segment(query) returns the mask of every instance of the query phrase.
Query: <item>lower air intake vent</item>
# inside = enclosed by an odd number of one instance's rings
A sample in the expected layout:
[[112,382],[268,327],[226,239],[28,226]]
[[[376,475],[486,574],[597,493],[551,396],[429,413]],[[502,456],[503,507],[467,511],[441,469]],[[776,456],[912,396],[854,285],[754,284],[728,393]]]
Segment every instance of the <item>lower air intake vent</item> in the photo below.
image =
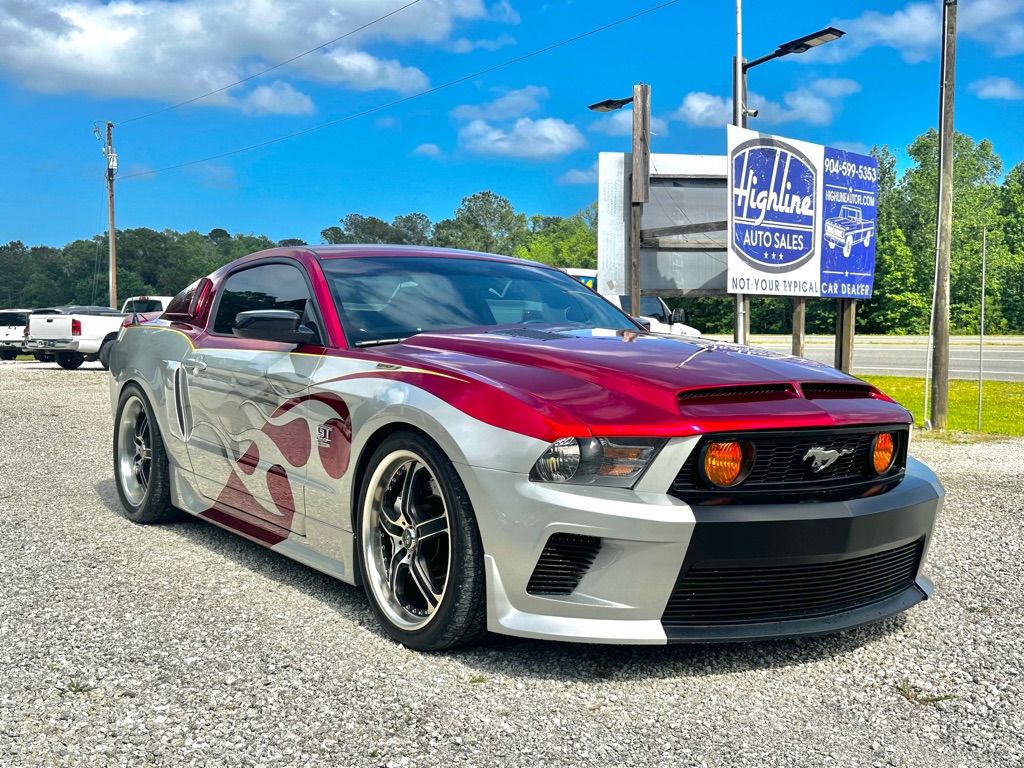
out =
[[851,610],[895,595],[913,585],[922,554],[923,539],[895,548],[840,561],[752,566],[730,563],[694,564],[679,579],[662,618],[665,628],[771,622],[826,616]]
[[566,533],[556,533],[549,538],[528,583],[527,593],[537,595],[568,595],[572,593],[593,563],[601,547],[601,538],[591,536]]

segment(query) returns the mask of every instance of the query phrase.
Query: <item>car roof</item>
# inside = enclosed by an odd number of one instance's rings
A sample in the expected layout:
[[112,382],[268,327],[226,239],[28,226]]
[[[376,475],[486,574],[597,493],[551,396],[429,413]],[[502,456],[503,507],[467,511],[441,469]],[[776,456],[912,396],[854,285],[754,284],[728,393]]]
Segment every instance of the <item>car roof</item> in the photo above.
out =
[[353,245],[321,245],[305,246],[305,249],[311,252],[320,259],[355,258],[368,256],[411,257],[464,258],[522,264],[523,263],[555,269],[550,265],[509,256],[448,248],[425,246],[378,244],[357,244]]

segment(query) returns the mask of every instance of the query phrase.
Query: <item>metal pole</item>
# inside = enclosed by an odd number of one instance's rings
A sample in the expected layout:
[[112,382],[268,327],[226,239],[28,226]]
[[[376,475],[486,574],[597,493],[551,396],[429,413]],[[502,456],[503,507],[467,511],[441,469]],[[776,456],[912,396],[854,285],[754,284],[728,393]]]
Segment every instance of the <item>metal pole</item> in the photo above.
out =
[[[733,125],[740,127],[745,127],[745,77],[742,52],[742,0],[736,0],[736,53],[733,60]],[[748,305],[744,294],[735,294],[735,317],[734,342],[740,344],[748,343],[746,310]]]
[[948,416],[949,340],[950,264],[952,212],[954,141],[954,102],[957,0],[943,0],[943,36],[940,111],[939,150],[939,181],[935,301],[933,307],[935,326],[935,341],[932,357],[932,395],[931,424],[936,429],[947,429]]
[[985,302],[986,278],[987,244],[987,225],[983,230],[983,261],[981,295],[980,326],[979,349],[979,375],[977,421],[977,431],[981,433],[983,390],[983,355],[985,328]]
[[108,224],[109,256],[109,295],[110,305],[113,309],[117,309],[116,267],[116,237],[114,199],[114,177],[117,164],[112,142],[112,135],[113,123],[108,121],[106,127],[107,184],[108,196]]

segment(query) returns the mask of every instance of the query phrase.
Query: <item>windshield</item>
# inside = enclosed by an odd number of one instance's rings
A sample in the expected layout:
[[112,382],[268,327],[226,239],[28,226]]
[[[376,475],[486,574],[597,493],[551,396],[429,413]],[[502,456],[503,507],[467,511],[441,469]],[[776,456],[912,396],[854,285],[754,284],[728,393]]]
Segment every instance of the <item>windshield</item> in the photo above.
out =
[[[640,298],[640,316],[656,318],[663,322],[668,322],[668,318],[665,315],[662,304],[657,297],[648,296]],[[631,305],[631,300],[629,295],[619,295],[620,304],[627,312]]]
[[349,342],[357,346],[396,341],[422,332],[531,323],[563,327],[596,327],[614,330],[637,330],[637,326],[614,307],[565,273],[521,264],[472,259],[416,257],[361,257],[323,260],[322,265],[338,307],[339,316]]
[[0,326],[22,326],[27,325],[28,313],[24,312],[0,312]]
[[161,311],[163,310],[162,304],[160,300],[146,299],[137,299],[133,301],[126,302],[125,308],[124,312],[147,313]]

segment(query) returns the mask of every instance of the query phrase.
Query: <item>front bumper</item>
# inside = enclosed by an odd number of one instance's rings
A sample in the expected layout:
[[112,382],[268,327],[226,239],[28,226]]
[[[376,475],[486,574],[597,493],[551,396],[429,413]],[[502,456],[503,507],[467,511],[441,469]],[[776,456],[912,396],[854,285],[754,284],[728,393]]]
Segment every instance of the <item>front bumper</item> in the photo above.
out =
[[[944,493],[930,469],[911,459],[903,483],[883,495],[848,501],[794,504],[693,507],[662,493],[531,484],[523,475],[476,468],[468,474],[467,487],[476,507],[486,554],[489,629],[498,633],[582,642],[652,644],[762,639],[829,633],[877,621],[905,610],[929,596],[932,584],[920,572]],[[600,538],[600,549],[569,594],[531,594],[530,579],[554,533]],[[697,573],[711,582],[693,580]]]

